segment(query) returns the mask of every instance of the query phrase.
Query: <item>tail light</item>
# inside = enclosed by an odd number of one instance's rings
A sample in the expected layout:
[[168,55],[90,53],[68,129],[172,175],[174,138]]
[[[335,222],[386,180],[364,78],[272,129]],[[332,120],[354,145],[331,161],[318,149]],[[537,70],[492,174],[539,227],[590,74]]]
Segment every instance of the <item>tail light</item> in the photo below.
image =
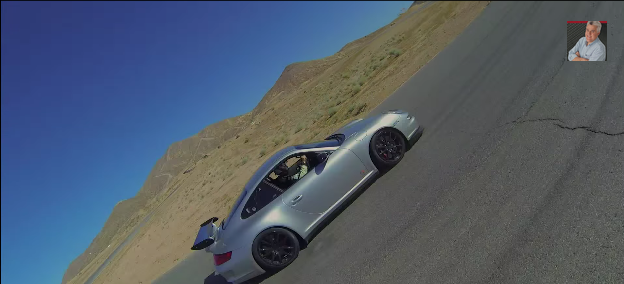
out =
[[215,266],[221,265],[222,264],[230,260],[232,252],[226,252],[228,253],[220,254],[214,254],[213,256],[215,264]]

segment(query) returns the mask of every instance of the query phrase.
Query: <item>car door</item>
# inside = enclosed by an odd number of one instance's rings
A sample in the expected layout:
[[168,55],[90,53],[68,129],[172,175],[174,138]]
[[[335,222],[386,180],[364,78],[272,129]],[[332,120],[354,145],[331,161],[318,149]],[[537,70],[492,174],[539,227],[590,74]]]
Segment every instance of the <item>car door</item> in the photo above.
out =
[[363,179],[368,172],[359,158],[351,151],[347,149],[337,149],[323,162],[314,167],[300,180],[282,195],[282,201],[296,210],[308,213],[322,213],[326,211],[346,194],[357,184]]

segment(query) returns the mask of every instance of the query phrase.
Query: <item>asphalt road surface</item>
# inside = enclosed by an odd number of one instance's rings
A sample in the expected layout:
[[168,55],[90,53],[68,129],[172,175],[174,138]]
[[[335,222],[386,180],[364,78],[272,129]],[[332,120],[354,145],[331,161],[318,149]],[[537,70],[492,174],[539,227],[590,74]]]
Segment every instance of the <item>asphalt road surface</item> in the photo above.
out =
[[[373,112],[399,108],[411,111],[426,128],[421,139],[398,166],[372,184],[319,234],[289,267],[274,275],[259,278],[251,282],[276,283],[624,283],[624,42],[624,2],[493,2],[461,35]],[[608,24],[608,62],[566,62],[566,24],[568,20],[607,20]],[[226,283],[220,276],[214,276],[211,255],[199,253],[184,261],[155,283]]]

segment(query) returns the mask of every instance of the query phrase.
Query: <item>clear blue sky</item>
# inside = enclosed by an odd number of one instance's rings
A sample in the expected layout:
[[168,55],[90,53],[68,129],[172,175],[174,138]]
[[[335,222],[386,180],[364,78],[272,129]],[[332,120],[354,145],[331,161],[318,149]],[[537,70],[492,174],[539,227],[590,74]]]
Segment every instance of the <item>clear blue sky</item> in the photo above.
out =
[[171,143],[187,138],[212,123],[251,111],[289,63],[318,59],[333,54],[347,43],[370,33],[393,20],[410,2],[120,2],[3,2],[1,9],[1,283],[60,283],[64,272],[71,261],[86,249],[101,228],[117,202],[135,196],[154,164],[165,152]]

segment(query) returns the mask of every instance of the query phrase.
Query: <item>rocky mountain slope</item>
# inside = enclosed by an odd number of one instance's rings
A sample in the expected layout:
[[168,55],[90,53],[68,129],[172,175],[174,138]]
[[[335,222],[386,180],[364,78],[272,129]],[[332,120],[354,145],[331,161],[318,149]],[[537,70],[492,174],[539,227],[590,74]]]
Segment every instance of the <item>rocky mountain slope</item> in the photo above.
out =
[[192,170],[192,165],[212,150],[217,148],[221,143],[233,137],[251,122],[251,114],[230,118],[208,126],[192,137],[173,143],[156,163],[142,186],[135,197],[118,202],[113,209],[111,214],[105,223],[102,229],[84,252],[71,262],[63,277],[62,284],[75,276],[90,262],[112,242],[114,236],[127,234],[134,225],[138,224],[154,204],[150,204],[150,201],[165,189],[173,177],[188,170]]

